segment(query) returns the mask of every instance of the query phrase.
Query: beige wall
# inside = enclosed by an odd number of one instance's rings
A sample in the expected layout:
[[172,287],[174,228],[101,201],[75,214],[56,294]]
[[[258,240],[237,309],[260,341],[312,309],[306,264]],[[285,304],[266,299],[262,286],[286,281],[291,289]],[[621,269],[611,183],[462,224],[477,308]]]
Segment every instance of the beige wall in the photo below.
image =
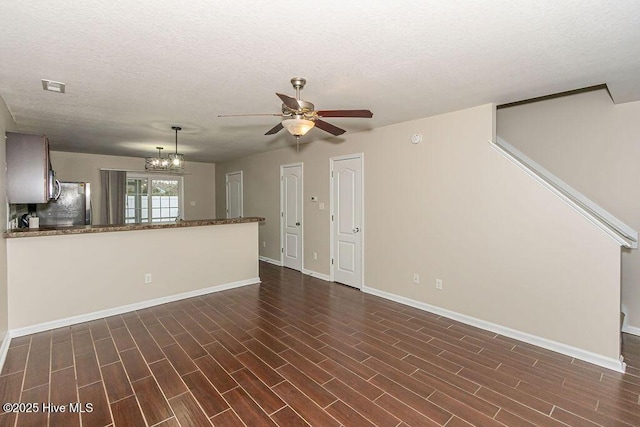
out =
[[[8,254],[9,308],[9,328],[16,329],[123,306],[215,286],[258,278],[257,223],[208,226],[72,235],[7,239]],[[144,284],[145,273],[152,273],[152,284]]]
[[[636,230],[640,230],[640,170],[638,163],[640,156],[640,102],[636,102],[614,105],[605,89],[506,108],[498,110],[497,117],[498,134],[504,139],[550,171]],[[640,250],[624,250],[622,256],[622,302],[628,309],[628,324],[640,333]]]
[[[138,171],[144,171],[144,158],[139,158],[53,151],[51,155],[51,162],[59,180],[64,181],[86,181],[91,183],[94,224],[100,224],[102,220],[100,216],[100,200],[101,195],[100,180],[100,168],[107,168]],[[211,219],[215,217],[215,164],[191,162],[187,161],[185,166],[184,185],[184,214],[183,219]],[[191,202],[195,202],[195,206],[191,206]]]
[[[488,143],[495,136],[495,109],[489,105],[352,134],[335,141],[320,141],[302,145],[298,154],[292,139],[292,147],[216,165],[218,214],[224,211],[224,176],[228,171],[244,170],[245,215],[266,216],[266,222],[260,226],[261,255],[279,260],[279,165],[299,161],[304,163],[304,268],[324,274],[330,274],[329,245],[329,157],[364,152],[365,222],[363,229],[365,245],[364,280],[366,286],[507,327],[614,359],[619,356],[619,276],[620,248],[580,215],[494,150]],[[421,133],[425,140],[417,146],[409,142],[413,133]],[[318,210],[318,204],[310,201],[312,195],[328,205],[325,211]],[[435,290],[435,278],[443,279],[444,290]],[[422,284],[411,283],[414,272],[420,274]],[[313,261],[312,252],[318,252],[318,261]]]
[[[17,127],[3,99],[0,96],[0,165],[2,165],[2,171],[0,174],[0,208],[1,227],[2,231],[6,230],[7,207],[6,196],[6,184],[5,165],[6,161],[5,138],[5,132],[10,131],[17,132]],[[7,249],[6,240],[2,239],[0,246],[0,340],[4,338],[8,328],[8,311],[7,288],[7,265],[6,261]]]

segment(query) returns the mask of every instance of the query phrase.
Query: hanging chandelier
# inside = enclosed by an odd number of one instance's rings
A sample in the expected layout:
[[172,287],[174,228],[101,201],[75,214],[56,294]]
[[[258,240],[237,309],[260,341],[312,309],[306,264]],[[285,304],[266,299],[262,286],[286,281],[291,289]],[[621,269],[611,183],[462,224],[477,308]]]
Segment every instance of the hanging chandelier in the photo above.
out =
[[170,170],[169,166],[170,166],[168,158],[163,158],[161,154],[162,147],[155,147],[158,151],[158,157],[145,157],[145,169],[149,171],[166,171]]
[[175,132],[175,152],[169,154],[167,158],[163,158],[161,154],[162,147],[156,147],[158,150],[158,157],[145,157],[145,169],[148,171],[170,171],[179,172],[184,170],[185,161],[183,154],[178,153],[178,131],[182,130],[182,128],[178,126],[172,126],[172,128]]

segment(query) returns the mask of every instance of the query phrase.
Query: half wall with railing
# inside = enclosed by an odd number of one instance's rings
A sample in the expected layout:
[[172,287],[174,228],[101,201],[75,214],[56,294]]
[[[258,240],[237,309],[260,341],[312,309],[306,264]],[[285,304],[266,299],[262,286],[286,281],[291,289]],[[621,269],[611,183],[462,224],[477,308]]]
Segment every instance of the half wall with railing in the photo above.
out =
[[638,232],[626,224],[547,170],[503,139],[499,137],[495,142],[490,141],[491,146],[562,199],[570,206],[577,211],[623,247],[637,249],[638,245]]

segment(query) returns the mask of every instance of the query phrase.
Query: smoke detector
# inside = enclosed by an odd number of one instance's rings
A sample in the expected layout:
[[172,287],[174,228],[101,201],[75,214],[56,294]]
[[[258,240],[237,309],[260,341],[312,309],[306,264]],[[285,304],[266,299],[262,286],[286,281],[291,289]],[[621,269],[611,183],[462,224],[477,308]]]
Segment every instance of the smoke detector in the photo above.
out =
[[43,79],[41,80],[43,89],[49,91],[60,93],[65,93],[65,83]]

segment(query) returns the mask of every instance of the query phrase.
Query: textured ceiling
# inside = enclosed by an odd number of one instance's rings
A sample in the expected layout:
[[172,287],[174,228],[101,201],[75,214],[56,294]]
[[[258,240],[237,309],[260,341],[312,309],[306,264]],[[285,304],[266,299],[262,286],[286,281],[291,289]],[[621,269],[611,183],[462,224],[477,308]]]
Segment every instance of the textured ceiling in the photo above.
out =
[[[172,151],[174,139],[171,125],[183,125],[178,145],[188,161],[216,162],[295,144],[295,139],[283,131],[271,137],[263,134],[277,123],[278,117],[217,118],[218,113],[279,113],[281,103],[274,93],[295,94],[288,80],[295,75],[308,79],[301,98],[314,103],[317,109],[371,109],[374,119],[327,119],[331,123],[354,132],[491,102],[501,104],[606,83],[614,97],[626,102],[640,99],[640,2],[636,0],[544,0],[372,1],[326,0],[313,3],[289,0],[240,2],[216,0],[171,1],[167,0],[91,0],[67,2],[4,0],[0,4],[0,93],[22,132],[47,134],[54,150],[143,157],[153,154],[156,144]],[[41,78],[67,83],[66,95],[43,91]],[[301,143],[330,136],[314,128]]]

